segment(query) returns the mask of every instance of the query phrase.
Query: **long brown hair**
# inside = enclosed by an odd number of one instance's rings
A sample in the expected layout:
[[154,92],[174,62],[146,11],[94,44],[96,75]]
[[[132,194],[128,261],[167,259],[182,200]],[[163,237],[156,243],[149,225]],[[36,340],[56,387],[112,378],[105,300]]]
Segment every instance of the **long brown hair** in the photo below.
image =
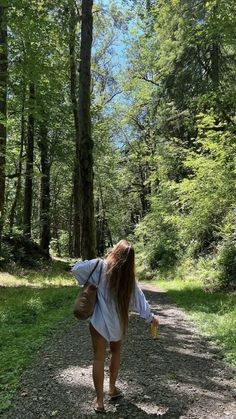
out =
[[124,336],[127,332],[128,324],[129,306],[131,297],[134,290],[135,282],[135,261],[134,250],[130,243],[126,240],[121,240],[112,250],[108,255],[106,259],[107,263],[107,275],[108,289],[110,293],[110,297],[114,299],[119,317],[120,318],[123,334]]

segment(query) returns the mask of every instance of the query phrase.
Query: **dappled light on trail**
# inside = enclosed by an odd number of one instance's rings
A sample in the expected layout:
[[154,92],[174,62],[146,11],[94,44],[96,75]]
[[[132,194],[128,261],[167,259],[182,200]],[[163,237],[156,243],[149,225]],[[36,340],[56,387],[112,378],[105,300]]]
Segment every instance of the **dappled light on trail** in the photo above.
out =
[[82,384],[84,386],[82,387],[87,387],[93,389],[93,386],[91,381],[92,367],[92,366],[85,367],[85,368],[74,365],[60,371],[58,373],[55,379],[58,383],[64,384],[70,386],[78,386]]
[[[124,398],[111,402],[108,397],[109,357],[107,357],[105,368],[105,394],[106,418],[154,418],[177,419],[204,418],[211,419],[234,418],[235,401],[233,392],[236,384],[233,370],[219,359],[219,349],[202,337],[180,309],[171,304],[166,294],[150,288],[145,292],[154,312],[160,315],[159,337],[155,340],[151,339],[148,325],[135,314],[131,315],[128,338],[125,340],[121,358],[121,368],[118,380],[118,385],[124,393]],[[57,418],[64,419],[92,418],[94,414],[92,405],[95,395],[92,380],[92,363],[93,357],[87,321],[81,322],[72,327],[61,337],[47,345],[41,352],[34,366],[23,375],[20,391],[15,398],[13,408],[3,415],[3,419],[18,418],[30,419],[36,417],[49,419],[55,411]]]

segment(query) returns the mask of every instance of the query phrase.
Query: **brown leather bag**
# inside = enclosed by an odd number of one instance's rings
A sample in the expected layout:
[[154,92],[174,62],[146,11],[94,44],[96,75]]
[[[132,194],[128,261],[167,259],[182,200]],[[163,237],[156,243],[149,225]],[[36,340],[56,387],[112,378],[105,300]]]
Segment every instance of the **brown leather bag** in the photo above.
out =
[[[89,318],[93,313],[96,302],[97,296],[97,285],[87,283],[96,269],[100,261],[101,260],[98,260],[90,274],[87,279],[75,302],[74,308],[73,312],[74,312],[75,317],[81,320],[85,320]],[[101,276],[102,268],[103,265],[101,261],[101,265],[99,275],[98,285],[99,285]]]

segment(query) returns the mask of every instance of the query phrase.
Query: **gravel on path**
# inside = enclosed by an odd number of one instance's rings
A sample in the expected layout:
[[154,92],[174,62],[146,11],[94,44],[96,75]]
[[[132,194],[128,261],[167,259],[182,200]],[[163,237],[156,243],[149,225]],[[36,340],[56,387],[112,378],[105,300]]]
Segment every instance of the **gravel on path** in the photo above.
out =
[[[142,285],[147,298],[152,307],[153,312],[160,316],[159,338],[154,340],[150,337],[148,325],[135,313],[131,314],[128,339],[124,342],[118,385],[124,392],[124,398],[111,403],[107,395],[105,399],[107,415],[97,414],[93,411],[92,402],[95,396],[92,380],[92,351],[87,321],[78,323],[62,336],[44,346],[31,368],[23,374],[20,388],[15,397],[11,408],[2,415],[2,419],[49,419],[54,417],[60,419],[72,419],[101,417],[122,419],[129,418],[202,419],[236,419],[236,388],[235,371],[221,360],[219,349],[199,334],[195,327],[186,317],[183,311],[170,302],[165,293],[150,285]],[[105,370],[105,393],[108,389],[109,350]]]

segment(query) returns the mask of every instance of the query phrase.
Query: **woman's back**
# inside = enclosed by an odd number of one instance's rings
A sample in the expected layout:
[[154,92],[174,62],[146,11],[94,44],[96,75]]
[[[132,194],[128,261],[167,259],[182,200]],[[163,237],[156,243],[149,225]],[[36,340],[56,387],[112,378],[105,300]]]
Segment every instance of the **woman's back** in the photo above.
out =
[[82,262],[77,262],[72,269],[72,273],[76,278],[80,284],[84,285],[87,281],[97,286],[97,300],[95,306],[94,311],[90,320],[90,330],[92,341],[94,354],[93,371],[93,379],[97,397],[94,402],[94,408],[96,412],[104,413],[103,393],[104,375],[104,363],[105,357],[107,340],[110,344],[111,355],[110,366],[109,394],[112,399],[122,396],[122,392],[116,387],[116,383],[120,362],[120,354],[122,338],[127,330],[128,324],[128,313],[131,306],[149,323],[152,322],[156,324],[159,322],[152,313],[143,293],[135,280],[134,249],[126,240],[121,240],[112,250],[105,260],[94,259]]
[[[89,283],[97,285],[97,302],[92,316],[90,321],[94,328],[109,342],[122,340],[123,330],[119,314],[117,310],[117,304],[114,297],[110,294],[109,285],[107,278],[107,260],[100,259],[98,265],[89,279]],[[133,292],[130,301],[129,307],[137,311],[141,317],[145,319],[149,322],[153,317],[150,310],[143,293],[135,281]],[[74,266],[71,271],[81,285],[86,283],[87,279],[97,263],[98,259],[93,259],[81,262],[77,262]]]

